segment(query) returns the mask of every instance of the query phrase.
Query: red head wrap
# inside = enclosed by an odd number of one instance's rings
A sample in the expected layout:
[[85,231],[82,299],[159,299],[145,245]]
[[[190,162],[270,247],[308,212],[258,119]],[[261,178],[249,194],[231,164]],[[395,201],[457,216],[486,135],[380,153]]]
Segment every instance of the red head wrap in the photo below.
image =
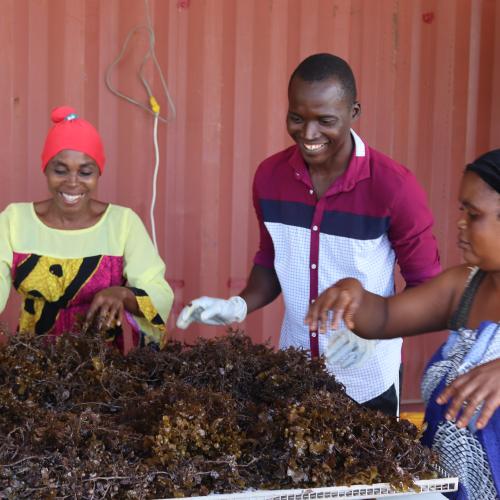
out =
[[73,108],[67,106],[63,106],[54,109],[51,114],[51,119],[54,124],[48,133],[42,153],[42,170],[45,171],[48,163],[56,154],[63,150],[73,150],[83,152],[95,161],[101,173],[103,172],[105,161],[104,149],[101,138],[99,134],[93,125],[78,116]]

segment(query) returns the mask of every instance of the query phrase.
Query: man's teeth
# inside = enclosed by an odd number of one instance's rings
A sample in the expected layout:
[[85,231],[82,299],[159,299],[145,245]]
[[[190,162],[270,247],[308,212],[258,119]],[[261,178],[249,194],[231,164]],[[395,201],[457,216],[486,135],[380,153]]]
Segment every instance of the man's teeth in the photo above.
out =
[[326,145],[324,144],[304,144],[304,148],[309,151],[316,151],[324,147]]
[[64,200],[68,203],[75,203],[83,196],[82,194],[72,195],[64,193],[61,193]]

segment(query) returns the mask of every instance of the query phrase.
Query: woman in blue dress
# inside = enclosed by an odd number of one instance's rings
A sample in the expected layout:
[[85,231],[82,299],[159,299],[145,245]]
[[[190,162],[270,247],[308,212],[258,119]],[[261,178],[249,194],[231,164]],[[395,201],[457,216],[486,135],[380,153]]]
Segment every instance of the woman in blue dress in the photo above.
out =
[[411,336],[449,328],[451,334],[430,361],[423,376],[422,391],[426,406],[426,430],[422,441],[438,452],[443,466],[459,476],[459,490],[452,498],[476,500],[493,500],[500,497],[500,227],[500,148],[484,154],[466,167],[461,183],[459,194],[460,207],[463,213],[458,223],[458,244],[462,251],[465,263],[447,270],[432,280],[392,297],[384,298],[364,290],[359,282],[352,278],[343,279],[325,291],[310,308],[306,320],[312,329],[337,329],[341,323],[347,327],[334,336],[326,357],[335,358],[346,336],[359,335],[360,359],[369,355],[369,349],[363,348],[366,339],[389,338]]

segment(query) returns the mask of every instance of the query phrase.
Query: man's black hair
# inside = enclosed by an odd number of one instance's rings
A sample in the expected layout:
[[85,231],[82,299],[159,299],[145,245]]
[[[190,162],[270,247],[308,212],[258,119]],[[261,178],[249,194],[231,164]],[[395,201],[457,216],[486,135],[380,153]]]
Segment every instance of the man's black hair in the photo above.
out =
[[339,57],[328,53],[319,53],[310,56],[305,59],[299,64],[290,77],[289,87],[294,77],[298,77],[305,81],[310,82],[320,81],[333,78],[339,81],[348,97],[354,102],[357,97],[357,93],[355,79],[352,70],[346,61]]

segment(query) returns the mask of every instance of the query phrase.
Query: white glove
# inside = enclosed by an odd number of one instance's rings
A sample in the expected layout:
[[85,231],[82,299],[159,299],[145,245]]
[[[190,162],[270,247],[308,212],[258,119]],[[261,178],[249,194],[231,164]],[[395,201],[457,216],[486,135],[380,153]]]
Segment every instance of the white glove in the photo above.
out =
[[351,331],[347,329],[342,329],[333,331],[328,341],[328,345],[324,353],[328,364],[334,365],[343,368],[358,368],[364,364],[372,354],[378,341],[374,340],[367,340],[356,335]]
[[194,321],[210,325],[226,325],[235,322],[240,322],[244,320],[247,314],[247,305],[244,299],[238,296],[234,296],[226,300],[217,298],[213,298],[204,296],[194,300],[188,305],[184,307],[179,316],[176,324],[178,328],[185,329]]

